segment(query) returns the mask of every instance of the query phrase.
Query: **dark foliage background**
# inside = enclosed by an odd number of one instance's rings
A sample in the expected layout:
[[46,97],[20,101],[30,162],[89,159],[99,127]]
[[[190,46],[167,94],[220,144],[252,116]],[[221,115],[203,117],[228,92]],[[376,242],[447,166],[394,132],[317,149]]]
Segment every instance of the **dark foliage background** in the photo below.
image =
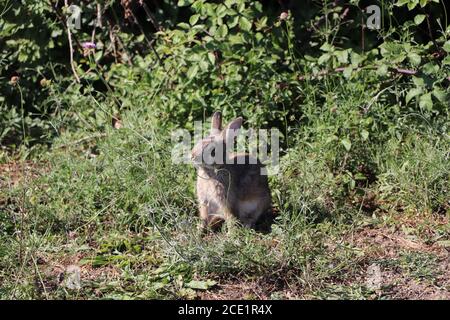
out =
[[[378,70],[378,76],[372,80],[379,83],[398,76],[395,72],[386,77],[388,70],[405,69],[404,76],[391,81],[413,86],[413,78],[425,81],[427,89],[418,99],[423,97],[422,104],[435,113],[440,109],[438,102],[446,104],[447,98],[442,92],[448,87],[448,70],[447,13],[443,2],[435,1],[378,1],[262,1],[257,12],[249,14],[249,22],[254,23],[263,15],[267,25],[261,34],[274,40],[271,50],[279,46],[272,54],[283,60],[288,49],[296,64],[276,63],[272,72],[283,74],[279,85],[298,91],[289,95],[290,102],[265,109],[262,118],[279,126],[286,120],[301,116],[301,108],[291,102],[301,96],[302,79],[314,76],[319,68],[328,70],[332,77],[341,72],[332,69],[349,67],[347,56],[358,55],[359,63],[352,62],[354,69],[363,72],[359,67]],[[49,142],[60,128],[49,128],[48,119],[67,112],[67,106],[54,102],[56,92],[61,94],[74,80],[70,64],[68,38],[65,20],[70,14],[62,1],[10,1],[2,0],[0,54],[1,129],[0,136],[3,145],[10,147],[19,144],[23,136],[31,142]],[[219,22],[218,17],[204,8],[218,5],[220,1],[202,5],[206,1],[195,1],[195,10],[189,7],[194,1],[165,1],[68,1],[82,8],[81,29],[72,31],[75,64],[82,81],[76,85],[81,91],[91,87],[99,93],[117,89],[112,79],[117,66],[126,65],[134,66],[144,59],[149,65],[139,71],[143,82],[158,76],[152,71],[170,58],[167,54],[156,52],[166,45],[157,35],[156,31],[166,32],[188,22],[194,12],[202,11],[202,17],[209,16],[207,27],[211,28]],[[370,4],[378,4],[382,10],[382,30],[369,30],[364,25],[369,15],[363,11]],[[173,120],[203,114],[194,105],[173,110]],[[208,49],[220,58],[232,54],[233,46],[225,47],[219,42]],[[88,57],[83,52],[82,43],[93,40],[100,48]],[[279,15],[289,11],[289,23],[280,22]],[[233,20],[238,10],[219,19]],[[21,90],[11,84],[11,79],[18,79]],[[20,122],[22,106],[26,122],[23,127]],[[248,31],[250,37],[255,37],[256,30],[252,27]],[[94,60],[98,73],[91,72]],[[418,72],[417,77],[407,76],[411,72]],[[233,32],[240,32],[241,25]],[[316,63],[314,69],[307,66]],[[247,77],[256,77],[251,72]],[[434,92],[432,99],[428,92]],[[408,99],[409,106],[414,100]],[[323,77],[311,81],[320,81]]]

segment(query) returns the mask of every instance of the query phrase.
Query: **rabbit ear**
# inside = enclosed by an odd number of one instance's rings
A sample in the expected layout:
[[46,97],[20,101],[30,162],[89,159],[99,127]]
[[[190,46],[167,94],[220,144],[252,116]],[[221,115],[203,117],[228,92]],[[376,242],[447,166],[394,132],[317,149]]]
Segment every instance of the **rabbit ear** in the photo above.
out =
[[227,125],[222,132],[224,138],[226,141],[228,137],[226,136],[228,135],[227,131],[230,130],[232,135],[232,136],[229,137],[234,139],[237,135],[237,129],[238,131],[241,127],[243,122],[243,118],[241,117],[239,117],[233,120],[228,124]]
[[222,128],[222,117],[221,112],[218,111],[213,114],[211,122],[211,134],[217,134],[221,132]]
[[226,131],[226,129],[237,130],[241,128],[243,122],[243,118],[241,117],[239,117],[233,120],[229,123],[227,125],[225,128]]

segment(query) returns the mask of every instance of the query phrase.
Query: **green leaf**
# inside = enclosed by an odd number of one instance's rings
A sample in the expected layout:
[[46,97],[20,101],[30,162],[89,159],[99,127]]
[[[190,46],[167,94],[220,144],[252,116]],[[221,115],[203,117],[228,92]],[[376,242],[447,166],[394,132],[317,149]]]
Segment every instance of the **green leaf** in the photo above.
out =
[[446,52],[450,52],[450,40],[449,40],[445,42],[443,46],[443,48]]
[[190,25],[184,22],[182,22],[178,24],[179,27],[183,29],[188,30],[191,28]]
[[230,35],[228,38],[229,42],[234,45],[238,44],[242,44],[245,43],[242,32],[238,34]]
[[207,62],[205,58],[203,61],[202,59],[199,63],[199,66],[202,71],[204,72],[208,70],[209,66],[208,62]]
[[357,172],[354,176],[353,178],[356,180],[363,181],[367,180],[367,177],[363,174],[361,172]]
[[51,33],[51,37],[54,38],[60,36],[63,32],[63,30],[59,29],[55,30],[54,29]]
[[433,76],[438,72],[439,72],[440,67],[439,66],[437,63],[433,61],[434,62],[429,62],[423,65],[422,68],[422,72],[425,74],[429,75],[433,75]]
[[190,5],[194,0],[179,0],[178,2],[178,6],[181,7]]
[[445,91],[439,88],[434,88],[433,92],[432,90],[433,97],[434,95],[436,99],[442,103],[445,103],[447,100],[448,95],[447,94]]
[[227,7],[223,5],[219,4],[217,8],[216,13],[218,17],[224,17],[226,15],[227,11]]
[[246,31],[250,31],[252,27],[252,23],[245,17],[241,16],[239,19],[239,25],[242,30]]
[[408,3],[410,0],[398,0],[395,4],[395,6],[399,6],[399,7],[404,5]]
[[448,55],[443,59],[442,64],[445,65],[450,65],[450,55]]
[[[204,9],[205,5],[204,7],[204,2],[202,1],[194,1],[192,5],[192,10],[193,8],[195,12],[199,12],[203,10],[201,9]],[[192,4],[192,1],[191,2]]]
[[429,111],[431,111],[433,106],[432,97],[431,98],[431,93],[427,93],[423,95],[422,95],[419,100],[419,107],[422,108],[426,109]]
[[388,66],[384,64],[379,66],[376,72],[377,72],[377,75],[382,76],[386,76],[388,73]]
[[268,18],[265,16],[257,20],[255,24],[258,31],[262,29],[267,26],[267,22]]
[[424,20],[426,16],[423,14],[418,14],[420,15],[416,15],[414,19],[414,21],[416,25],[420,25]]
[[349,186],[351,190],[354,190],[356,186],[356,181],[353,179],[351,179],[349,183]]
[[347,79],[349,79],[351,77],[353,70],[352,66],[349,66],[345,68],[343,72],[343,76]]
[[189,20],[189,23],[193,26],[197,23],[200,17],[200,14],[195,14],[191,16]]
[[413,76],[412,79],[414,84],[418,87],[423,87],[425,86],[425,82],[424,79],[416,76]]
[[408,54],[408,58],[411,63],[413,66],[417,66],[420,65],[421,59],[421,57],[416,53],[411,52]]
[[416,7],[418,3],[414,1],[411,1],[407,4],[408,10],[412,11],[410,10],[412,10]]
[[342,50],[344,51],[339,51],[335,52],[336,57],[337,57],[339,62],[343,64],[349,63],[348,62],[348,51],[346,50]]
[[216,281],[211,280],[203,281],[197,280],[193,280],[185,284],[185,286],[192,289],[201,290],[207,290],[217,284]]
[[199,69],[198,65],[194,65],[192,66],[188,69],[187,74],[186,74],[189,79],[190,79],[194,78],[197,74]]
[[329,136],[326,140],[325,143],[327,144],[334,141],[338,140],[338,137],[335,135],[331,135],[333,136]]
[[213,36],[214,36],[217,30],[217,26],[216,25],[212,25],[209,29],[208,31],[212,37]]
[[243,1],[238,1],[237,8],[238,12],[243,12],[245,9],[245,2]]
[[324,43],[320,48],[321,50],[326,52],[330,52],[334,50],[334,48],[331,44],[327,43]]
[[369,132],[368,131],[363,129],[361,132],[361,136],[363,140],[364,141],[366,141],[367,140],[369,136]]
[[218,29],[216,33],[216,35],[220,38],[225,38],[228,33],[228,26],[227,28],[226,24],[222,24]]
[[359,64],[365,60],[365,58],[364,56],[357,53],[353,51],[351,53],[351,63],[353,67],[358,67]]
[[216,60],[214,52],[208,52],[208,58],[212,65],[215,65]]
[[94,54],[94,59],[96,62],[100,61],[101,57],[102,59],[103,53],[102,51],[99,51]]
[[406,103],[407,105],[410,101],[410,100],[423,92],[421,88],[417,88],[418,87],[414,88],[411,88],[413,89],[409,90],[406,96]]
[[341,140],[341,144],[344,146],[347,151],[350,151],[351,147],[351,145],[352,145],[350,140],[346,138]]
[[232,16],[232,18],[231,16],[227,22],[227,24],[230,29],[235,27],[239,22],[239,16]]
[[321,55],[318,60],[318,62],[319,64],[323,64],[327,62],[331,57],[332,56],[328,53],[324,53],[326,54]]

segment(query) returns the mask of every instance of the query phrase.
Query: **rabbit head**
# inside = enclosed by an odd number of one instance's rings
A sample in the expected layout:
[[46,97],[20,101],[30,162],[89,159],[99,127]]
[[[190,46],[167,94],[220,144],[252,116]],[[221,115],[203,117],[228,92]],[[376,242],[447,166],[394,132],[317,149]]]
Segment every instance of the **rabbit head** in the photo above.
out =
[[212,117],[211,124],[211,128],[209,136],[203,139],[196,144],[192,150],[192,160],[195,166],[212,169],[217,169],[223,167],[227,159],[227,144],[232,145],[242,124],[243,120],[240,116],[233,120],[222,129],[222,116],[220,112],[215,112]]

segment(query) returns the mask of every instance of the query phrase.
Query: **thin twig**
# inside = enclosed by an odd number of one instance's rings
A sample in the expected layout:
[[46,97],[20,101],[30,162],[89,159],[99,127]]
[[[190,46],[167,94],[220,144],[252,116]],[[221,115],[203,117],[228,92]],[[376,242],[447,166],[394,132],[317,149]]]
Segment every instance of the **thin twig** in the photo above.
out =
[[396,72],[400,74],[409,75],[413,75],[417,74],[417,71],[416,70],[412,70],[397,68],[391,68],[391,70]]
[[[442,50],[437,43],[433,35],[430,20],[430,13],[429,15],[426,11],[425,13],[426,21],[427,22],[428,34],[429,37],[433,43],[434,46],[438,53],[439,54],[443,53],[442,52]],[[437,62],[440,67],[441,67],[441,63],[439,59],[438,58]]]
[[[80,83],[80,79],[76,71],[75,65],[74,64],[73,53],[74,53],[72,41],[72,34],[70,28],[66,20],[65,24],[67,29],[68,37],[70,52],[70,62],[72,71],[77,82]],[[68,7],[68,0],[64,0],[65,6],[67,10]]]
[[162,60],[153,45],[154,39],[152,40],[149,39],[145,33],[145,32],[134,13],[131,9],[130,12],[133,18],[134,22],[138,27],[140,31],[144,37],[149,46],[155,54],[157,58],[157,59],[163,68],[165,69],[165,65],[163,64]]
[[95,43],[95,39],[96,31],[97,27],[102,28],[102,15],[101,4],[99,3],[97,3],[97,20],[94,26],[93,27],[91,39],[91,42]]
[[[66,23],[64,17],[64,15],[62,14],[57,6],[57,4],[50,1],[47,1],[47,4],[52,7],[59,21],[62,25],[65,30],[66,28]],[[75,42],[79,50],[82,51],[83,49],[82,45],[81,44],[75,35],[73,35],[73,39]]]
[[41,285],[45,295],[45,297],[48,301],[49,297],[48,293],[46,287],[46,286],[44,282],[38,266],[36,260],[32,254],[31,257],[31,258],[33,261],[34,266],[35,270],[35,274],[36,274],[39,281]]
[[[311,32],[317,29],[323,21],[326,21],[328,12],[322,16],[309,27],[307,29],[308,32]],[[339,5],[339,1],[335,1],[331,4],[331,8],[329,9],[332,9],[338,6]],[[348,11],[347,11],[343,17],[344,19],[348,12]]]
[[162,30],[162,29],[158,22],[153,15],[149,9],[146,3],[144,2],[143,1],[142,5],[146,14],[148,18],[151,22],[157,31],[158,30]]

